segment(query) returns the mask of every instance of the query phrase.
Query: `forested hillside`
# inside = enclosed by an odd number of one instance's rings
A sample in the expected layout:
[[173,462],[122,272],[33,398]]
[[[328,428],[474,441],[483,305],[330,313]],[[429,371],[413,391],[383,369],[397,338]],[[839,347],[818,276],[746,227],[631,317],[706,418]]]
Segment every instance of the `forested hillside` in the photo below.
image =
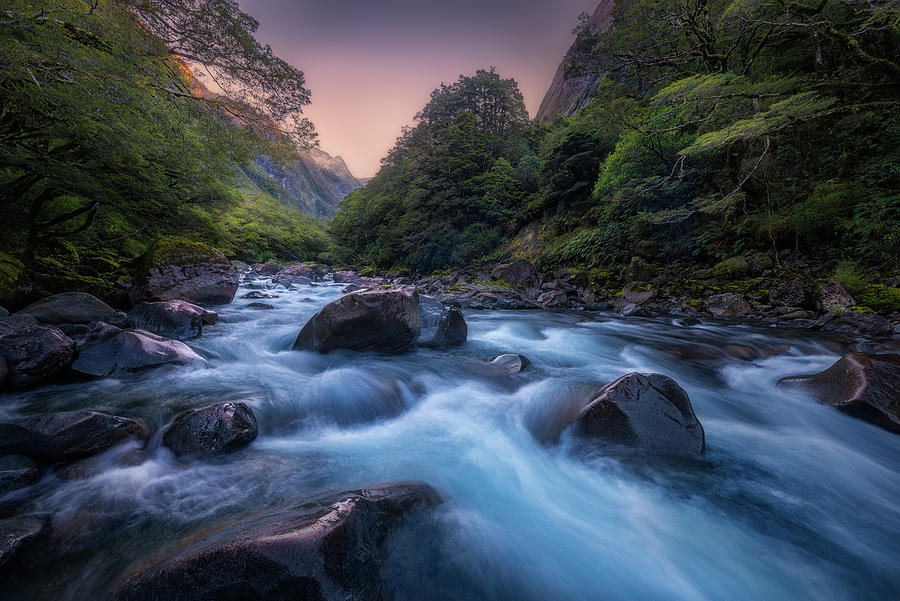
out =
[[404,133],[371,184],[349,197],[331,227],[348,260],[426,272],[476,260],[523,256],[539,261],[542,267],[608,268],[638,257],[659,266],[676,262],[712,265],[727,259],[738,265],[763,252],[776,262],[787,256],[811,258],[817,269],[840,268],[863,279],[897,272],[900,248],[900,10],[894,2],[665,0],[615,3],[610,30],[594,34],[585,15],[567,64],[574,77],[580,71],[603,75],[590,103],[571,117],[559,116],[548,123],[528,123],[514,82],[484,71],[436,91],[414,128]]
[[[295,116],[309,97],[300,72],[279,60],[251,37],[256,23],[231,4],[211,2],[220,8],[218,20],[208,18],[196,3],[124,3],[63,0],[47,3],[12,0],[0,12],[0,202],[3,209],[3,235],[0,239],[0,286],[3,297],[19,285],[35,283],[52,291],[75,288],[105,293],[131,272],[130,262],[161,236],[182,236],[214,245],[232,257],[247,260],[313,258],[328,245],[321,223],[276,200],[280,185],[275,180],[258,177],[251,163],[260,152],[291,160],[293,143],[311,142],[311,125]],[[225,74],[216,80],[240,91],[211,103],[192,94],[184,61],[172,49]],[[223,43],[216,57],[202,55],[214,34]]]

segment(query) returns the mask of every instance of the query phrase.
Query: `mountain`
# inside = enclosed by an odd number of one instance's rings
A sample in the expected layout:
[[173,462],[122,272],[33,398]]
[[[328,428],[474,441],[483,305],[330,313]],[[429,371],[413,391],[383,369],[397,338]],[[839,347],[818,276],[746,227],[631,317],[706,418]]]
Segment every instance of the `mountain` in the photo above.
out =
[[[551,121],[558,113],[569,117],[588,104],[603,77],[604,73],[590,67],[580,54],[579,40],[576,40],[573,44],[560,64],[536,115],[538,121]],[[587,23],[589,31],[593,34],[601,34],[609,30],[612,23],[615,0],[602,0]]]

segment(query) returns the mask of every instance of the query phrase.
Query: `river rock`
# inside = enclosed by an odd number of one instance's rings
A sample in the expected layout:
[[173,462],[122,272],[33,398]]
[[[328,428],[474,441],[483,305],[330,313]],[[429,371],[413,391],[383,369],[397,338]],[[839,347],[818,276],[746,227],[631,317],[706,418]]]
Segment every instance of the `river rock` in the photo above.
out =
[[205,245],[181,240],[162,240],[153,245],[141,259],[141,266],[134,275],[132,286],[129,291],[129,297],[133,305],[146,301],[182,300],[203,305],[227,304],[232,301],[240,283],[240,274],[221,252]]
[[900,355],[854,353],[847,354],[826,370],[817,374],[788,377],[780,380],[778,385],[803,390],[820,402],[834,406],[844,412],[900,434]]
[[467,325],[461,311],[455,307],[447,307],[432,297],[420,295],[419,300],[421,331],[418,340],[419,345],[436,348],[461,345],[467,340]]
[[321,280],[322,273],[317,267],[307,264],[297,264],[284,267],[275,274],[272,279],[273,283],[292,282],[298,278],[305,278],[308,282]]
[[494,366],[504,373],[512,375],[524,371],[530,364],[529,360],[521,354],[502,354],[491,360],[490,364]]
[[124,323],[126,316],[90,294],[82,292],[66,292],[53,295],[33,303],[17,313],[31,315],[43,324],[57,325],[62,324],[86,324],[96,321],[102,321],[119,325]]
[[725,293],[710,296],[706,299],[705,303],[707,310],[716,317],[738,317],[747,315],[751,310],[751,306],[742,295],[730,293]]
[[254,290],[241,296],[242,299],[271,299],[278,298],[277,294],[263,290]]
[[353,271],[346,270],[344,271],[338,271],[334,272],[333,277],[333,281],[336,283],[347,283],[351,284],[356,283],[360,280],[360,276],[357,272]]
[[258,302],[250,302],[246,307],[247,309],[256,310],[273,310],[275,309],[274,305],[266,303]]
[[857,311],[847,310],[828,313],[820,318],[812,326],[823,331],[860,336],[872,337],[887,336],[891,335],[892,329],[891,323],[887,318],[871,313],[861,313]]
[[503,281],[513,287],[519,287],[525,289],[539,288],[540,282],[536,270],[532,264],[523,260],[518,260],[511,263],[496,265],[492,270],[491,275],[494,279]]
[[805,303],[805,290],[803,284],[796,280],[792,280],[770,290],[769,295],[769,304],[775,307],[786,307],[799,308]]
[[656,452],[691,455],[702,455],[705,449],[705,440],[703,428],[693,411],[689,396],[673,379],[661,374],[648,374],[630,373],[609,384],[584,409],[576,420],[577,433],[584,437],[595,437]]
[[568,301],[568,298],[566,293],[560,290],[550,290],[539,295],[536,302],[544,308],[559,307],[564,307]]
[[28,457],[21,455],[6,455],[0,457],[0,495],[32,485],[38,482],[41,476],[41,470],[37,463]]
[[249,444],[258,436],[258,426],[256,418],[248,405],[242,402],[227,402],[181,413],[174,420],[163,436],[163,444],[170,448],[177,454],[203,455],[231,450]]
[[856,305],[856,301],[852,297],[841,284],[834,282],[830,282],[823,285],[819,291],[817,297],[817,309],[829,312],[843,311]]
[[282,267],[278,263],[272,262],[267,262],[265,263],[257,263],[252,266],[252,272],[259,275],[259,276],[268,277],[274,276]]
[[182,300],[155,302],[142,302],[137,305],[128,313],[128,317],[132,324],[137,328],[170,338],[181,339],[189,339],[199,337],[202,333],[203,324],[214,324],[218,317],[217,313]]
[[9,316],[9,311],[3,307],[0,307],[0,319],[3,319]]
[[40,325],[35,318],[27,314],[11,316],[0,321],[0,353],[6,365],[5,385],[17,388],[25,388],[38,385],[51,380],[57,374],[68,367],[71,363],[75,353],[75,343],[60,330],[54,326]]
[[52,462],[72,460],[92,455],[130,438],[145,439],[148,433],[144,425],[132,419],[90,411],[73,411],[36,415],[0,424],[0,453],[25,455],[36,459]]
[[381,576],[387,538],[409,513],[436,505],[439,501],[437,493],[426,485],[400,483],[332,494],[246,519],[197,542],[193,542],[124,584],[115,596],[118,601],[155,601],[165,599],[206,600],[251,599],[324,601],[328,600],[381,601],[390,598]]
[[419,308],[419,296],[414,288],[384,288],[350,293],[327,305],[310,319],[300,332],[293,346],[294,350],[314,350],[324,353],[337,349],[370,350],[393,352],[405,350],[417,341],[421,332],[421,318]]
[[118,371],[129,371],[169,364],[184,364],[188,363],[205,364],[207,361],[182,342],[137,329],[122,330],[98,321],[86,337],[85,342],[79,349],[78,357],[72,365],[73,370],[82,374],[93,376],[107,376]]
[[31,544],[45,532],[48,526],[48,521],[42,517],[21,516],[5,519],[0,519],[0,574],[11,560],[26,547]]
[[5,358],[0,354],[0,389],[2,389],[8,374],[8,367]]

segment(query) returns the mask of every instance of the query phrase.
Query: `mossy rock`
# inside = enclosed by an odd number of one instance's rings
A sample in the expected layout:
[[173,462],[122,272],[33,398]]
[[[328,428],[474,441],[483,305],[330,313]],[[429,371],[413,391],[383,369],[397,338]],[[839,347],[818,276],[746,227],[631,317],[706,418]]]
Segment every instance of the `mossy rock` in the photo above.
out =
[[866,287],[864,291],[857,299],[862,306],[870,308],[876,312],[881,313],[889,313],[900,312],[900,288],[877,284],[873,284]]
[[773,261],[766,253],[756,252],[747,257],[747,263],[751,272],[754,274],[759,275],[768,270],[772,269],[775,266]]
[[202,264],[227,262],[223,254],[214,248],[201,243],[190,241],[183,238],[162,238],[152,245],[140,260],[141,268],[147,271],[162,269],[168,266],[175,265]]
[[635,281],[648,281],[653,279],[658,271],[654,267],[638,256],[634,256],[625,270],[625,277],[630,280]]
[[717,264],[713,267],[713,275],[718,278],[732,280],[746,277],[750,271],[750,266],[745,258],[741,256],[736,256],[725,260]]

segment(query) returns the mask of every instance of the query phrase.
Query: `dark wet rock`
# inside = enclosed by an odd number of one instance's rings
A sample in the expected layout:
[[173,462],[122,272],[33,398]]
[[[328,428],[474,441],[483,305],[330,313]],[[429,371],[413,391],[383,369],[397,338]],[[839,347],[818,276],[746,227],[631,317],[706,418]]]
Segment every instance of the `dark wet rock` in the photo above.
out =
[[123,324],[125,320],[125,314],[114,309],[102,301],[91,295],[83,292],[67,292],[56,294],[40,300],[30,305],[17,313],[31,315],[43,324],[57,325],[62,324],[86,324],[96,321],[104,321],[110,323]]
[[228,402],[183,412],[176,417],[163,436],[163,444],[171,449],[177,454],[201,455],[227,451],[246,445],[255,440],[258,434],[258,426],[256,418],[248,405],[242,402]]
[[585,407],[577,419],[576,424],[578,435],[585,437],[594,437],[625,445],[636,446],[655,452],[694,455],[702,454],[705,449],[704,431],[693,410],[687,393],[672,379],[664,375],[631,373],[624,376],[605,387],[595,399]]
[[206,360],[200,356],[184,343],[142,330],[122,330],[99,321],[87,335],[84,343],[79,349],[78,357],[72,365],[73,370],[84,375],[97,376],[107,376],[118,371],[130,371],[170,364],[206,364]]
[[538,288],[540,283],[536,270],[532,264],[523,260],[518,260],[507,264],[502,264],[495,266],[492,270],[491,275],[494,279],[502,281],[514,287],[518,287],[526,289]]
[[268,290],[274,287],[274,284],[267,282],[252,282],[247,286],[252,290]]
[[322,277],[322,272],[318,267],[307,264],[296,264],[284,267],[275,274],[272,279],[273,283],[292,282],[297,278],[304,278],[310,281],[319,281]]
[[70,366],[75,353],[75,343],[55,326],[41,325],[30,315],[25,314],[11,316],[0,321],[0,353],[6,365],[5,385],[17,388],[25,388],[38,385],[52,380],[58,373]]
[[7,363],[4,357],[0,354],[0,388],[2,388],[4,384],[8,374],[8,368]]
[[251,302],[245,308],[253,310],[274,310],[275,306],[267,303],[258,302]]
[[182,300],[203,305],[227,304],[232,301],[240,283],[240,274],[221,252],[202,244],[178,240],[165,240],[155,243],[141,259],[141,266],[135,274],[128,294],[133,305],[146,301]]
[[86,457],[104,450],[122,441],[134,438],[145,439],[148,433],[144,425],[132,419],[90,411],[73,411],[36,415],[0,424],[0,454],[19,454],[45,461],[54,462],[71,460]]
[[625,278],[631,281],[640,281],[644,282],[652,280],[657,275],[657,270],[651,265],[639,257],[634,256],[625,270]]
[[148,459],[148,454],[143,448],[132,448],[111,457],[106,452],[69,463],[57,468],[56,475],[60,480],[80,480],[90,478],[101,474],[111,469],[122,468],[139,465]]
[[793,307],[800,308],[805,302],[806,293],[803,284],[796,280],[792,280],[774,288],[769,293],[769,304],[775,307]]
[[466,341],[468,331],[466,322],[459,308],[444,305],[432,297],[420,295],[419,301],[421,332],[418,339],[418,345],[436,348],[441,347],[458,346]]
[[6,308],[0,307],[0,320],[9,316],[9,312]]
[[874,337],[891,335],[892,329],[890,321],[886,318],[876,314],[853,311],[837,311],[826,314],[813,323],[812,327],[826,332],[830,332],[853,335]]
[[342,289],[342,292],[345,294],[365,289],[365,287],[357,284],[349,284]]
[[214,323],[218,317],[216,313],[182,300],[156,302],[143,302],[136,305],[128,314],[129,320],[135,328],[145,330],[165,337],[184,340],[199,337],[202,333],[203,324]]
[[252,269],[251,265],[241,261],[237,260],[232,260],[231,264],[239,273],[244,274],[249,273]]
[[530,361],[522,355],[518,354],[502,354],[491,360],[490,364],[496,367],[503,372],[507,374],[514,374],[522,372],[530,365]]
[[248,518],[207,538],[189,545],[125,583],[114,597],[119,601],[144,601],[168,599],[213,600],[237,599],[330,601],[335,600],[382,601],[390,596],[381,576],[387,539],[407,515],[439,504],[438,494],[427,485],[398,483],[322,496],[291,507]]
[[278,295],[271,292],[260,290],[255,290],[241,296],[242,299],[273,299],[278,298]]
[[680,318],[676,323],[684,327],[690,327],[700,325],[701,321],[699,319],[692,317]]
[[622,307],[620,312],[623,316],[630,317],[652,317],[652,312],[647,307],[641,306],[633,303],[629,303]]
[[751,307],[744,297],[740,295],[731,293],[724,293],[711,296],[706,299],[705,303],[707,310],[716,317],[739,317],[747,315],[751,311]]
[[900,433],[900,354],[868,354],[855,352],[847,354],[826,370],[817,374],[790,377],[781,379],[779,385],[804,391],[820,402],[834,406],[846,413],[880,426],[893,432]]
[[38,482],[41,476],[41,470],[37,463],[28,457],[21,455],[6,455],[0,457],[0,495],[16,490],[30,486]]
[[545,308],[560,307],[564,307],[568,301],[567,293],[559,290],[550,290],[539,295],[536,302]]
[[[310,285],[313,281],[309,277],[301,276],[297,276],[291,280],[290,284],[297,285]],[[281,283],[284,284],[284,282]]]
[[856,305],[856,301],[852,297],[841,284],[835,282],[831,282],[822,286],[817,296],[817,308],[823,311],[832,312],[846,310]]
[[257,276],[269,277],[273,276],[283,268],[278,263],[270,262],[265,263],[258,263],[252,266],[252,273],[259,275]]
[[48,520],[43,517],[21,516],[5,519],[0,519],[0,574],[4,571],[12,560],[22,551],[37,540],[48,529]]
[[348,294],[328,304],[308,321],[299,334],[293,346],[294,350],[314,350],[324,353],[337,349],[370,350],[393,352],[405,350],[417,341],[421,332],[421,318],[419,310],[419,294],[412,288],[387,288],[361,291]]

